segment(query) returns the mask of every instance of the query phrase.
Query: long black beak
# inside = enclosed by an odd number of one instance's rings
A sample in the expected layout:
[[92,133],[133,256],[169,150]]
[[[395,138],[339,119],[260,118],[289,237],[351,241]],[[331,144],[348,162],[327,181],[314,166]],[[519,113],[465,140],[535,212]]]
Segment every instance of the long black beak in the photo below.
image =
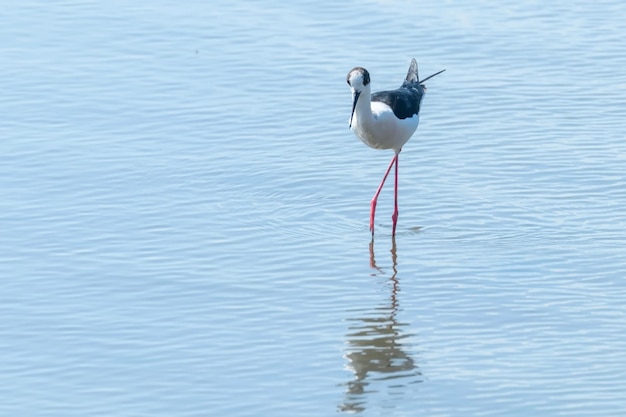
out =
[[352,121],[354,114],[357,102],[361,92],[357,91],[354,94],[353,104],[352,111],[350,118],[349,124],[349,128],[351,128]]

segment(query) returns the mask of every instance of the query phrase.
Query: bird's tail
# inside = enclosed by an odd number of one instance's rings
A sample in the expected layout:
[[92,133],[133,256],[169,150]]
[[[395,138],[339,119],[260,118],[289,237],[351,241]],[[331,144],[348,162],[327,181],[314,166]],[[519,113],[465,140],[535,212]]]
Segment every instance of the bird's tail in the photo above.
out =
[[410,84],[419,82],[418,71],[417,63],[415,59],[413,58],[410,65],[405,81],[405,82]]
[[445,71],[445,69],[444,69],[440,71],[427,77],[420,81],[419,82],[420,84],[437,75]]

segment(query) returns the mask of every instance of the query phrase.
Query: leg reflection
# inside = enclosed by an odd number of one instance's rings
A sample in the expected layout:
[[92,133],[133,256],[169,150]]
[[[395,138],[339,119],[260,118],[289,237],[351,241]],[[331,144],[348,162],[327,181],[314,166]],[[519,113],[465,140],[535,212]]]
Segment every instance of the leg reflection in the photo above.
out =
[[[342,412],[359,412],[365,410],[368,397],[377,393],[401,394],[409,383],[421,382],[421,372],[403,344],[403,340],[413,335],[406,332],[407,323],[400,322],[396,316],[400,309],[398,300],[399,286],[397,262],[397,249],[395,239],[392,239],[391,258],[391,269],[393,273],[386,283],[390,287],[389,294],[385,301],[372,309],[362,312],[358,317],[347,319],[350,323],[348,330],[346,354],[347,366],[353,373],[353,379],[348,382],[343,404],[339,407]],[[377,265],[374,254],[374,243],[372,239],[369,246],[370,256],[370,267],[375,271],[372,275],[376,276],[385,275],[384,269]]]

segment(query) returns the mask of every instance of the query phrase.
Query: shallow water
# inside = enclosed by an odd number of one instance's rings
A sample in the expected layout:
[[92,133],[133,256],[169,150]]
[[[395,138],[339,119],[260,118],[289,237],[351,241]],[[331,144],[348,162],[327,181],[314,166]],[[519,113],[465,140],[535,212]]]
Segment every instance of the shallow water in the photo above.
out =
[[[498,3],[449,2],[438,6],[397,1],[284,3],[252,2],[66,2],[25,1],[6,6],[2,35],[0,154],[0,319],[1,415],[233,416],[362,414],[376,416],[536,415],[615,416],[626,414],[625,258],[624,107],[626,100],[626,49],[621,28],[626,9],[620,2]],[[398,86],[413,56],[425,76],[446,67],[446,72],[429,81],[418,131],[400,154],[400,215],[396,239],[391,238],[392,189],[385,187],[378,203],[375,242],[368,232],[369,202],[392,154],[366,148],[346,127],[351,103],[344,76],[357,64],[370,70],[374,91]]]

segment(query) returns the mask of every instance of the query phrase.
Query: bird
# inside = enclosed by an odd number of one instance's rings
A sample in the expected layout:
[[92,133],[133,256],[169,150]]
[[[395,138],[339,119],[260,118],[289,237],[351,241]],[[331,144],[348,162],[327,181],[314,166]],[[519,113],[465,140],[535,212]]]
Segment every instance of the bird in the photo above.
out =
[[426,91],[426,87],[423,82],[445,71],[444,69],[419,81],[417,61],[412,59],[405,79],[400,87],[394,90],[371,93],[370,73],[364,67],[356,67],[349,71],[347,80],[352,96],[352,111],[349,121],[349,127],[360,140],[370,147],[376,149],[390,149],[394,151],[394,155],[380,184],[370,203],[370,221],[369,228],[374,238],[374,219],[377,200],[391,169],[395,166],[394,207],[392,218],[392,237],[395,237],[398,215],[398,160],[400,151],[418,128],[421,103]]

